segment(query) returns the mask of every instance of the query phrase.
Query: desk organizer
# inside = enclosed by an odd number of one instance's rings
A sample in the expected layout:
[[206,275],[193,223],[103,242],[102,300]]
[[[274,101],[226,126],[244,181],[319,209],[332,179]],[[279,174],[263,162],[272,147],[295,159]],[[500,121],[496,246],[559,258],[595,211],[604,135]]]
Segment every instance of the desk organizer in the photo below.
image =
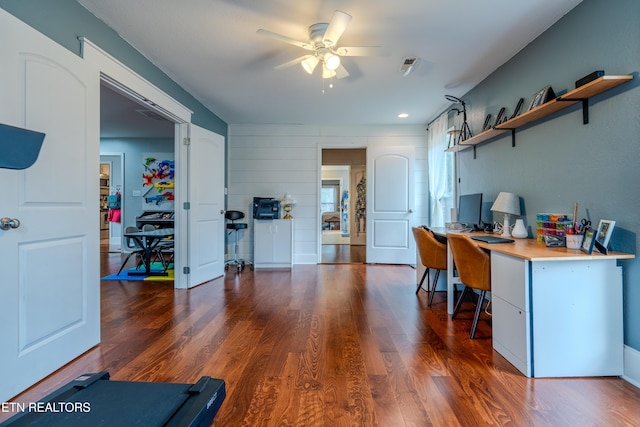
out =
[[548,235],[565,236],[565,226],[572,224],[572,220],[570,216],[566,214],[538,213],[536,217],[537,228],[536,235],[538,241],[544,241],[544,236]]

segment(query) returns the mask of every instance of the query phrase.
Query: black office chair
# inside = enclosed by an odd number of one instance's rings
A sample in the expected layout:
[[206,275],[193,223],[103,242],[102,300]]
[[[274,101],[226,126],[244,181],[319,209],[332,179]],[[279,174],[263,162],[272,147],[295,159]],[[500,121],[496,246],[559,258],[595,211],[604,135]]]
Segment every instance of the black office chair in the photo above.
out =
[[[140,266],[145,264],[145,252],[143,247],[139,245],[135,239],[126,236],[125,240],[125,244],[126,248],[131,250],[131,251],[126,258],[122,264],[117,274],[117,275],[121,275],[120,274],[129,260],[133,256],[137,256],[138,260],[136,264],[136,268],[140,267]],[[129,226],[125,228],[125,233],[140,231],[137,227],[133,226]]]
[[[153,249],[153,255],[157,261],[158,259],[163,266],[163,270],[166,271],[171,265],[174,261],[174,240],[173,236],[158,241]],[[141,231],[151,231],[156,229],[155,225],[149,224],[144,224]]]
[[242,211],[230,210],[225,212],[225,217],[227,221],[226,229],[229,230],[228,235],[235,232],[234,258],[230,259],[225,262],[225,268],[228,268],[232,264],[236,265],[238,273],[244,268],[245,264],[249,262],[239,258],[238,254],[239,246],[238,236],[239,230],[243,230],[248,228],[248,223],[235,222],[244,219],[245,215]]

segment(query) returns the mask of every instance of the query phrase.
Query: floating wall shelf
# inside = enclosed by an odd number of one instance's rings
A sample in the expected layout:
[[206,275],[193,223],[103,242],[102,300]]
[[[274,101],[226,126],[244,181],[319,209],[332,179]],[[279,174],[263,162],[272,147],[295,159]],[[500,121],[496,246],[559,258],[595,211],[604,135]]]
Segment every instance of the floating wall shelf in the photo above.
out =
[[498,137],[510,131],[512,134],[512,146],[515,146],[515,130],[543,118],[577,103],[582,101],[583,111],[583,124],[589,123],[589,113],[588,100],[589,98],[627,82],[633,79],[633,75],[612,75],[610,76],[603,76],[537,107],[521,114],[498,125],[463,141],[456,145],[445,150],[448,152],[453,152],[462,151],[472,147],[474,148],[474,159],[475,157],[475,146],[481,143]]

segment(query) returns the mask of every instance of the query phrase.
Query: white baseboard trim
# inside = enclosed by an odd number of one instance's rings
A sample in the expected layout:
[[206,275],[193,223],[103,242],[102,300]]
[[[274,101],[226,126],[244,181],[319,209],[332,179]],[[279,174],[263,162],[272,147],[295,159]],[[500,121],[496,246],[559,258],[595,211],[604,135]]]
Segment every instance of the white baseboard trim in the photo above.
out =
[[313,253],[309,253],[307,254],[295,254],[294,257],[294,264],[317,264],[318,262],[318,258],[317,254]]
[[625,345],[624,350],[624,373],[622,378],[640,389],[640,351],[637,350]]

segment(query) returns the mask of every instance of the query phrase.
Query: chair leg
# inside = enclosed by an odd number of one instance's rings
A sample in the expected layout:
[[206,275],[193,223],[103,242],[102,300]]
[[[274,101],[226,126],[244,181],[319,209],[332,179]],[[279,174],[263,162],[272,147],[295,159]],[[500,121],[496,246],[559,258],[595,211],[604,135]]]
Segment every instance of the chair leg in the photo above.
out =
[[232,232],[235,233],[234,254],[234,258],[230,259],[225,262],[225,268],[232,264],[236,266],[237,271],[240,272],[244,267],[246,261],[239,259],[239,237],[238,230],[234,230],[229,232],[229,236]]
[[482,308],[486,292],[487,291],[483,290],[480,293],[477,303],[476,308],[475,314],[473,322],[471,331],[470,336],[471,339],[474,339],[477,326],[477,325]]
[[431,285],[430,290],[429,301],[428,306],[431,307],[436,288],[440,272],[440,270],[436,270],[433,281]]
[[418,284],[416,291],[416,293],[417,295],[419,291],[422,287],[423,283],[425,279],[429,273],[429,268],[426,268],[423,274],[421,279]]
[[135,252],[131,252],[133,253],[129,253],[129,254],[126,258],[124,262],[122,263],[120,268],[117,274],[117,275],[121,275],[120,274],[129,260],[130,258]]
[[242,268],[239,257],[239,234],[237,229],[235,232],[236,233],[235,238],[235,258],[237,270],[240,271]]
[[468,287],[464,286],[463,290],[457,302],[452,315],[452,317],[454,320],[459,311],[463,301],[469,289]]

